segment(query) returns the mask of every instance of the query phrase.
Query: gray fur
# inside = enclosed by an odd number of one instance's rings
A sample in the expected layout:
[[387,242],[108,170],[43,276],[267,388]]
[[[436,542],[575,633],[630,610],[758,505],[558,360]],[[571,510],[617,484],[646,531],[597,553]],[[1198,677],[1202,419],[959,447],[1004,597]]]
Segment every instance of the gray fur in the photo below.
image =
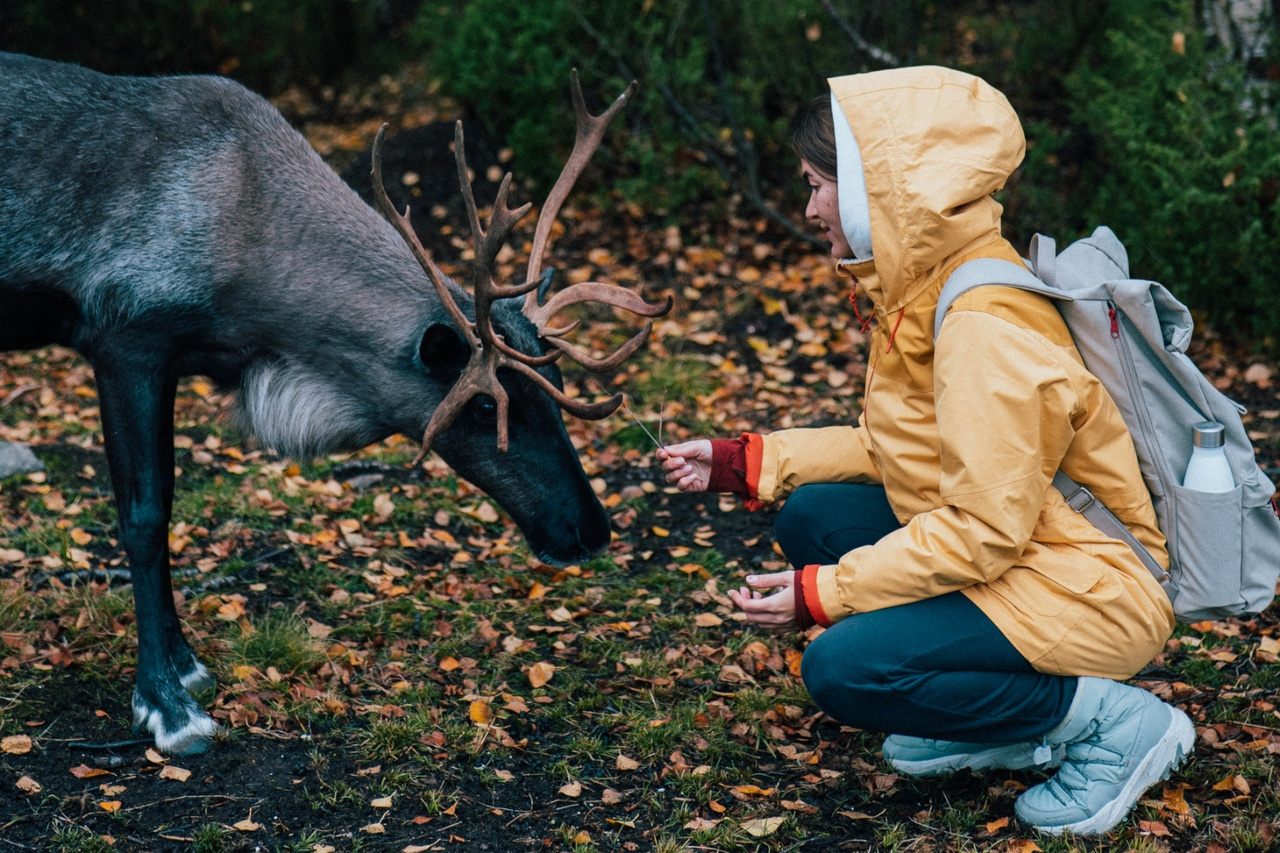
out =
[[[358,448],[398,432],[417,439],[460,372],[469,352],[422,270],[395,230],[351,191],[268,102],[232,81],[215,77],[115,78],[70,65],[0,52],[0,351],[60,344],[77,349],[94,367],[123,546],[129,558],[137,610],[138,664],[133,706],[137,725],[154,733],[160,748],[192,753],[207,748],[216,726],[188,693],[211,682],[182,635],[169,585],[167,535],[172,489],[172,400],[179,377],[203,373],[238,393],[239,421],[269,446],[296,457]],[[496,430],[482,408],[471,405],[434,441],[434,451],[508,510],[539,557],[558,564],[585,560],[609,544],[608,518],[591,489],[553,401],[522,376],[502,377],[510,399],[510,450],[496,449]],[[543,352],[535,331],[515,306],[500,303],[492,313],[506,341],[527,353]],[[472,300],[454,285],[462,312],[472,316]],[[558,384],[558,370],[548,366],[542,374]]]

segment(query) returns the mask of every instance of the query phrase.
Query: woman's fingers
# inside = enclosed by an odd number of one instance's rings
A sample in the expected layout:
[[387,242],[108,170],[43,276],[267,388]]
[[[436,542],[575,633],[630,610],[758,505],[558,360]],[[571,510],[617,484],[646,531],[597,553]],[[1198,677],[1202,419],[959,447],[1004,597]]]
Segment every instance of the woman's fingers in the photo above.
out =
[[751,587],[760,588],[790,587],[794,580],[794,571],[785,571],[759,575],[749,575],[745,580]]

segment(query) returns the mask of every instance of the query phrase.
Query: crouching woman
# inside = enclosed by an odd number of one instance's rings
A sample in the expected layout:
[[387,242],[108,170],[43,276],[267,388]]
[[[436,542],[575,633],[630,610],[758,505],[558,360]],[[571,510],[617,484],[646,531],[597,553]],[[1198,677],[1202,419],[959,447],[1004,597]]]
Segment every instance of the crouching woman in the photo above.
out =
[[1122,821],[1145,790],[1170,772],[1193,748],[1194,730],[1186,715],[1144,690],[1124,684],[1161,650],[1175,623],[1168,597],[1129,546],[1102,533],[1069,506],[1051,482],[1059,469],[1100,498],[1160,562],[1167,564],[1165,546],[1125,423],[1101,383],[1087,371],[1054,304],[1039,295],[1004,287],[977,287],[954,302],[934,340],[935,311],[942,284],[961,263],[981,257],[1021,262],[1001,233],[1001,205],[991,197],[1020,163],[1026,148],[1020,122],[1004,96],[976,77],[943,68],[920,67],[841,77],[796,119],[792,136],[811,195],[806,216],[825,232],[848,286],[874,307],[863,411],[855,425],[686,442],[659,450],[667,480],[685,491],[732,491],[759,503],[786,499],[775,520],[778,542],[795,570],[755,576],[730,596],[755,625],[779,631],[827,626],[804,652],[802,678],[817,705],[844,724],[888,733],[883,755],[900,772],[922,775],[961,769],[1057,767],[1055,775],[1021,794],[1014,809],[1022,821],[1045,832],[1104,833]]

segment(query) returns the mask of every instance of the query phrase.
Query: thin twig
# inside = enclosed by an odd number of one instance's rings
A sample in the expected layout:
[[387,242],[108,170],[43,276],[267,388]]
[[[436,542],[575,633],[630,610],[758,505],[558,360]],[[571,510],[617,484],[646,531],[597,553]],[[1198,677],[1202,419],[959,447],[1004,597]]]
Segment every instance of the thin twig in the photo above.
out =
[[14,402],[20,397],[29,391],[34,390],[41,386],[37,383],[28,383],[17,388],[7,395],[0,403],[0,407],[6,406]]
[[844,17],[834,6],[831,0],[821,0],[821,4],[828,14],[858,49],[874,60],[887,67],[899,67],[902,63],[896,56],[868,42]]
[[644,425],[627,404],[624,397],[622,407],[655,445],[659,450],[662,446],[661,442],[644,426]]

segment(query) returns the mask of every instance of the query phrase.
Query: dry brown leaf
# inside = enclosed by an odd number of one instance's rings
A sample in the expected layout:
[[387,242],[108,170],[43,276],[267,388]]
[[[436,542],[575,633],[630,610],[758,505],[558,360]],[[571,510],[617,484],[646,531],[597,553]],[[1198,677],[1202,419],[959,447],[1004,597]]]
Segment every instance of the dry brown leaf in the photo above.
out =
[[0,751],[10,754],[19,755],[30,753],[33,747],[33,741],[28,735],[11,735],[3,738],[0,742]]
[[77,778],[85,779],[103,776],[111,775],[108,771],[98,768],[92,768],[82,764],[72,768],[68,771]]
[[615,762],[615,768],[620,771],[631,771],[637,769],[641,763],[623,754],[619,754]]
[[261,825],[254,821],[250,817],[233,824],[233,828],[243,832],[252,832],[261,828]]
[[392,796],[385,796],[387,797],[376,798],[371,801],[371,807],[378,809],[388,809],[392,808]]
[[38,782],[29,776],[23,775],[16,783],[17,788],[29,794],[35,794],[41,792],[43,788]]
[[581,795],[582,791],[582,787],[580,783],[576,781],[572,781],[558,788],[558,792],[566,796],[575,798]]
[[781,825],[787,818],[783,816],[770,817],[750,820],[746,821],[741,824],[742,829],[752,836],[758,838],[762,838],[772,835]]
[[712,613],[698,613],[695,618],[695,625],[698,627],[715,627],[723,624],[723,620],[719,617]]
[[368,824],[360,828],[360,832],[378,835],[385,833],[385,826],[380,822]]
[[103,801],[98,803],[100,808],[109,813],[114,813],[120,810],[123,804],[119,801]]
[[165,765],[158,774],[160,778],[181,782],[185,782],[190,778],[191,774],[189,770],[171,765]]
[[1142,831],[1158,837],[1169,836],[1171,833],[1167,826],[1162,822],[1157,820],[1139,820],[1139,826]]

